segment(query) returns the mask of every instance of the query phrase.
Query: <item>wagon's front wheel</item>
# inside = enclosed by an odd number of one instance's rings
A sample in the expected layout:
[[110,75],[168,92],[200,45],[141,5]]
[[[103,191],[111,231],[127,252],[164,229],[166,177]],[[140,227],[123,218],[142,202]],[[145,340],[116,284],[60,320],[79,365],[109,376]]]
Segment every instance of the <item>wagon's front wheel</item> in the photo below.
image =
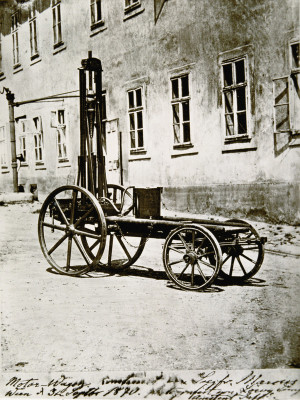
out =
[[168,276],[175,284],[186,290],[202,290],[210,286],[217,277],[220,270],[222,257],[221,249],[218,242],[213,234],[207,229],[201,226],[192,224],[181,226],[170,232],[166,240],[163,251],[163,260],[165,269]]
[[229,241],[220,242],[223,254],[222,267],[219,276],[234,283],[241,283],[255,275],[261,267],[264,257],[264,245],[258,233],[253,226],[242,220],[236,219],[232,219],[225,222],[231,222],[235,224],[240,224],[240,231],[235,234],[233,238]]
[[[40,245],[43,253],[48,262],[54,269],[63,274],[70,275],[79,275],[86,272],[98,263],[103,253],[106,241],[106,222],[102,209],[97,200],[87,189],[73,185],[67,185],[55,189],[46,199],[42,206],[39,217],[38,226],[38,232]],[[96,243],[94,247],[93,255],[87,253],[82,243],[83,238],[92,238]]]

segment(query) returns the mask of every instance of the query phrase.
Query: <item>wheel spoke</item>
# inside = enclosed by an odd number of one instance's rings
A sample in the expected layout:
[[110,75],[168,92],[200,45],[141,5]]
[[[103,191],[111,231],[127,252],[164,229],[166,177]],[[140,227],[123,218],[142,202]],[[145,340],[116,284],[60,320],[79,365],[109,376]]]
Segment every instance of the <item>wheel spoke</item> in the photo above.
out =
[[[215,269],[215,266],[203,260],[202,259],[202,258],[198,258],[197,262],[199,261],[201,263],[213,269]],[[202,257],[202,255],[200,256]]]
[[66,225],[68,226],[70,225],[66,217],[59,204],[56,198],[54,198],[54,200],[55,204],[61,215]]
[[182,242],[186,250],[189,251],[190,249],[185,241],[182,236],[181,233],[178,233],[178,235]]
[[232,256],[231,264],[230,269],[229,275],[232,276],[234,264],[235,256]]
[[176,248],[169,246],[169,249],[181,254],[185,254],[185,252],[183,251],[181,251]]
[[192,250],[195,250],[195,232],[193,229],[192,234]]
[[191,286],[194,286],[194,264],[191,265],[192,269],[191,267],[192,270],[191,271]]
[[67,237],[69,235],[65,234],[52,246],[52,248],[46,253],[49,255],[58,248]]
[[109,244],[108,259],[108,265],[111,266],[112,255],[113,245],[114,236],[115,235],[111,234],[109,240]]
[[236,257],[241,268],[244,274],[245,275],[246,275],[246,271],[241,261],[239,256]]
[[222,261],[222,265],[226,263],[225,262],[231,257],[231,255],[227,255],[227,257]]
[[131,256],[122,240],[120,236],[116,235],[116,237],[122,248],[126,255],[129,261],[131,258]]
[[180,280],[183,274],[186,270],[190,264],[189,262],[187,263],[186,264],[186,265],[182,271],[181,272],[179,276],[178,277]]
[[88,232],[75,229],[74,232],[76,234],[82,236],[84,236],[95,239],[98,239],[102,236],[98,234],[99,235],[92,233],[88,233]]
[[255,264],[257,262],[255,261],[249,257],[244,254],[242,254],[240,255],[249,261]]
[[88,266],[90,263],[88,257],[84,249],[76,236],[74,236],[74,239],[77,246],[79,250],[87,264]]
[[207,280],[204,274],[203,273],[203,272],[198,262],[198,259],[197,262],[197,267],[200,274],[206,283]]
[[76,206],[77,196],[78,192],[74,190],[73,189],[72,204],[70,220],[70,224],[73,224],[74,222]]
[[86,218],[94,211],[94,208],[92,207],[81,217],[80,217],[74,225],[75,228]]
[[61,230],[59,231],[64,231],[66,230],[66,226],[57,225],[49,223],[43,221],[42,224],[42,226],[48,227],[54,229]]
[[181,258],[180,260],[171,262],[172,263],[168,263],[169,267],[170,266],[183,262],[183,261]]
[[69,271],[71,258],[72,242],[72,237],[70,236],[69,235],[68,242],[67,258],[66,271]]

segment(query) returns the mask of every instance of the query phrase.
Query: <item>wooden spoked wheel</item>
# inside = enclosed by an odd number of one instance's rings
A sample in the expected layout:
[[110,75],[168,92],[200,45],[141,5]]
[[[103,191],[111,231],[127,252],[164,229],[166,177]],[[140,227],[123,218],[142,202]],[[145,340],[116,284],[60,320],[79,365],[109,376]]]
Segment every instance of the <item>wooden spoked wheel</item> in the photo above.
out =
[[232,222],[237,224],[241,223],[241,232],[233,234],[235,236],[226,241],[220,241],[220,245],[223,253],[222,261],[222,265],[220,273],[220,277],[236,283],[242,282],[252,277],[257,273],[261,266],[264,258],[264,246],[258,233],[253,226],[246,222],[238,219],[232,219],[226,222]]
[[221,249],[218,242],[213,234],[205,228],[199,225],[189,224],[177,228],[170,232],[166,239],[163,250],[163,257],[164,267],[169,278],[177,285],[184,289],[193,291],[202,290],[210,286],[217,277],[220,270],[222,257]]
[[[122,232],[121,228],[116,227],[114,230],[110,230],[107,236],[105,249],[98,265],[101,268],[111,268],[117,270],[122,270],[127,268],[134,264],[143,252],[147,239],[143,237],[135,237],[129,236]],[[115,184],[107,184],[108,194],[108,198],[111,200],[121,213],[125,210],[131,213],[132,205],[132,194],[122,186]],[[91,258],[95,256],[95,251],[98,241],[90,237],[82,236],[82,243],[87,253]],[[95,228],[91,225],[88,229],[92,230]]]
[[[102,209],[97,200],[87,189],[73,185],[67,185],[58,188],[51,193],[46,199],[42,206],[39,217],[38,226],[38,230],[39,240],[43,254],[51,266],[57,271],[63,274],[70,275],[79,275],[86,272],[99,262],[104,250],[107,235],[105,218]],[[81,241],[89,239],[93,239],[97,243],[94,247],[92,254],[87,252]]]

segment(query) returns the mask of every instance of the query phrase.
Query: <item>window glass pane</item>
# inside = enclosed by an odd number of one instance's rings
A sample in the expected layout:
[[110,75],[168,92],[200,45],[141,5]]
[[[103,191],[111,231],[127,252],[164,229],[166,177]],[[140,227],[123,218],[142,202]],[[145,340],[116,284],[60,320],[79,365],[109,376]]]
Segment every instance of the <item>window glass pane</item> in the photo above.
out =
[[245,82],[245,75],[244,60],[240,60],[235,63],[236,71],[236,84]]
[[189,94],[189,93],[188,76],[185,76],[181,78],[182,88],[182,97],[188,96]]
[[141,89],[137,89],[136,92],[136,107],[138,107],[142,106],[142,93]]
[[142,113],[141,111],[137,113],[137,127],[138,129],[143,128],[143,118]]
[[101,103],[102,109],[102,118],[103,120],[107,119],[106,103],[106,96],[104,93],[102,96],[102,105]]
[[274,81],[275,99],[275,105],[283,104],[284,103],[288,103],[289,99],[288,98],[288,80],[286,79],[279,79]]
[[246,88],[244,87],[240,88],[238,88],[236,92],[237,92],[237,110],[239,111],[246,110],[246,92],[245,94]]
[[179,104],[177,103],[172,105],[173,111],[173,121],[174,125],[175,123],[179,123],[180,120],[179,115]]
[[223,66],[223,70],[224,84],[225,88],[227,86],[231,86],[233,84],[232,73],[232,64],[227,64]]
[[128,92],[129,104],[129,108],[134,108],[134,92],[132,91],[130,92]]
[[184,102],[182,103],[183,117],[183,121],[189,121],[189,102],[187,101],[188,102]]
[[234,119],[233,114],[230,114],[225,116],[226,124],[226,136],[230,136],[234,135]]
[[233,112],[233,93],[232,91],[228,91],[224,93],[225,107],[225,113],[229,113]]
[[130,113],[132,114],[129,114],[130,122],[130,130],[135,130],[135,124],[134,113]]
[[247,128],[246,113],[244,112],[242,113],[238,113],[237,117],[238,119],[238,134],[246,134],[247,132]]
[[292,49],[292,68],[300,68],[300,61],[299,56],[300,44],[298,43],[291,45]]
[[288,105],[280,105],[279,107],[275,107],[275,114],[276,128],[276,132],[284,131],[288,131],[290,129],[289,118],[289,109]]
[[139,130],[138,133],[138,147],[143,147],[143,130]]
[[180,126],[178,124],[174,124],[173,126],[174,138],[174,143],[176,144],[180,143]]
[[178,79],[174,79],[173,81],[172,79],[172,96],[173,100],[175,98],[179,98],[179,92],[178,83]]
[[183,126],[183,141],[186,142],[190,142],[190,123],[184,123]]
[[131,148],[135,148],[135,132],[133,131],[130,132],[131,142]]
[[97,21],[100,21],[101,19],[101,0],[97,0],[96,6],[97,10]]

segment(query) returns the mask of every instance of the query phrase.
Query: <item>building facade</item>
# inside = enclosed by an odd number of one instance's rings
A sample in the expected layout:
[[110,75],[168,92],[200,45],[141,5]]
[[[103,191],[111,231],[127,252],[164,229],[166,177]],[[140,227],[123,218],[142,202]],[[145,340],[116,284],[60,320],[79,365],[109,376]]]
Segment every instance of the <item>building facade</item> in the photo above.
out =
[[[299,152],[300,148],[299,83],[299,4],[297,0],[225,0],[167,0],[37,0],[25,1],[1,2],[1,28],[0,89],[6,86],[14,95],[19,107],[14,107],[18,154],[22,154],[18,163],[18,183],[27,191],[37,189],[41,196],[60,185],[76,181],[79,147],[79,88],[78,69],[89,51],[103,63],[103,97],[105,101],[106,151],[108,182],[139,186],[162,186],[164,207],[176,210],[270,220],[280,222],[299,223]],[[12,179],[9,122],[7,101],[4,93],[0,97],[0,123],[1,191],[12,190]],[[61,98],[50,98],[30,103],[26,102],[59,94]]]

